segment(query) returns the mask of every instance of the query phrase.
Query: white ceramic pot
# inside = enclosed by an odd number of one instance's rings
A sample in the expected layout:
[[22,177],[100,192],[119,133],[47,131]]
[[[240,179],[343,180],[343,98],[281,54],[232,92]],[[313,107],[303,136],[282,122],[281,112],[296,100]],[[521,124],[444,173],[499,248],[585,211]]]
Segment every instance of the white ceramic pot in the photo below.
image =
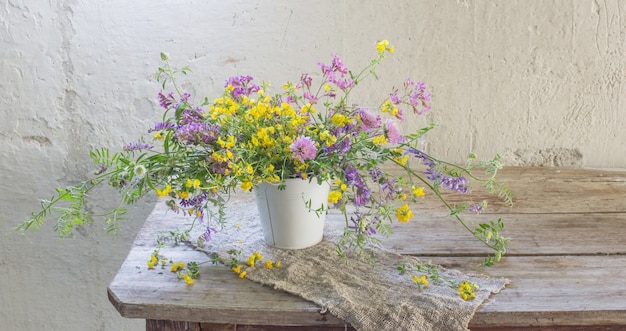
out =
[[296,178],[285,180],[286,186],[284,190],[278,190],[278,185],[266,183],[260,184],[254,187],[256,201],[260,216],[265,241],[272,246],[285,249],[300,249],[312,246],[320,242],[323,237],[326,210],[316,214],[315,210],[328,205],[327,201],[330,188],[327,182],[319,185],[314,177],[311,181]]

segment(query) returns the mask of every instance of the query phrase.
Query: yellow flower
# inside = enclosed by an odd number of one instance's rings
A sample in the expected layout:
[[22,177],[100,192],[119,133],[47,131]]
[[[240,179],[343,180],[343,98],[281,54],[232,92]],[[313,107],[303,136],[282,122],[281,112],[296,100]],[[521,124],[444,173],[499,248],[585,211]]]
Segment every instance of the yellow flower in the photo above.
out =
[[409,156],[407,155],[405,155],[402,157],[395,158],[395,159],[400,165],[404,166],[408,161]]
[[271,260],[267,260],[264,264],[267,270],[268,269],[272,269],[273,265],[272,261]]
[[258,252],[254,252],[253,255],[254,256],[256,260],[262,260],[263,258],[263,256],[259,253],[261,252],[256,251]]
[[425,196],[424,189],[424,187],[416,187],[418,188],[413,187],[412,190],[413,195],[416,197],[421,197]]
[[245,191],[249,191],[251,190],[253,186],[252,182],[248,181],[246,181],[241,183],[241,188]]
[[153,134],[154,138],[159,140],[163,140],[165,138],[161,132],[157,131],[156,130]]
[[403,223],[408,222],[410,218],[414,218],[411,210],[409,209],[408,204],[404,204],[403,206],[397,209],[396,216],[398,218],[398,222]]
[[422,287],[426,288],[428,285],[428,280],[425,275],[423,275],[420,277],[414,275],[413,277],[413,281],[420,287]]
[[375,145],[379,145],[379,146],[384,144],[387,143],[387,140],[385,136],[384,135],[380,135],[375,137],[374,137],[372,141]]
[[341,127],[342,127],[351,122],[351,121],[347,116],[337,113],[336,113],[330,118],[330,122],[335,125]]
[[316,111],[310,103],[306,103],[301,109],[300,112],[303,114],[305,114],[309,112],[314,114]]
[[382,111],[387,113],[388,112],[391,116],[395,116],[399,113],[399,109],[393,104],[391,100],[387,99],[383,104],[382,109]]
[[188,199],[189,197],[189,193],[190,192],[186,191],[179,192],[181,191],[177,192],[178,196],[182,199]]
[[168,183],[165,188],[162,190],[156,189],[156,194],[157,192],[158,197],[163,197],[168,196],[171,191],[171,187]]
[[243,279],[243,277],[244,279],[247,273],[248,272],[244,271],[239,274],[239,278]]
[[232,267],[232,271],[238,274],[241,272],[241,266],[237,265],[238,266]]
[[338,191],[334,190],[330,192],[328,198],[328,202],[331,203],[337,204],[338,202],[342,197],[342,193]]
[[281,266],[281,262],[279,261],[274,264],[274,265],[276,268],[280,268]]
[[194,280],[187,274],[186,273],[183,277],[184,281],[189,285],[192,285],[194,282]]
[[334,135],[330,134],[328,130],[327,130],[320,132],[319,136],[322,141],[325,141],[327,146],[331,146],[336,143],[337,139],[338,138]]
[[475,298],[475,295],[474,290],[479,288],[476,284],[468,282],[469,281],[464,281],[459,284],[459,295],[465,300],[471,300]]
[[251,164],[246,164],[246,171],[248,174],[252,174],[254,171],[254,170]]
[[150,259],[147,263],[148,267],[148,269],[154,269],[154,268],[158,263],[159,260],[157,256],[153,255],[152,255]]
[[248,265],[252,267],[255,265],[256,260],[254,255],[252,255],[248,257]]
[[378,41],[376,48],[378,52],[378,53],[382,53],[388,48],[389,42],[388,40],[383,40],[379,42]]

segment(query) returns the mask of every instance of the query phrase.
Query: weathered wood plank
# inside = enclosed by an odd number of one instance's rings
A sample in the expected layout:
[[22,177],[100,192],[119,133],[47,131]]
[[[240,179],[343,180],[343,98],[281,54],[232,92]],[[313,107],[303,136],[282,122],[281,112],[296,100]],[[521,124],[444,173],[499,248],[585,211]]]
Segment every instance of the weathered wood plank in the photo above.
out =
[[[498,215],[507,220],[503,235],[512,238],[507,255],[563,255],[626,254],[626,213],[601,214],[593,213],[584,214],[508,214]],[[383,239],[383,246],[403,254],[441,256],[475,256],[490,253],[488,248],[479,242],[454,219],[446,216],[432,216],[425,214],[418,214],[411,222],[392,225],[393,233],[388,237]],[[465,219],[472,229],[480,223],[496,219],[496,217],[481,215],[467,215]]]
[[[441,193],[452,203],[459,202],[470,199],[476,202],[487,200],[490,206],[484,212],[488,214],[531,213],[577,213],[626,212],[626,171],[614,170],[601,170],[554,168],[514,168],[503,168],[498,174],[499,180],[508,185],[513,193],[514,205],[511,209],[496,197],[487,195],[482,187],[474,186],[471,194],[456,194],[445,192]],[[414,207],[429,212],[444,211],[440,201],[431,194],[424,198]]]

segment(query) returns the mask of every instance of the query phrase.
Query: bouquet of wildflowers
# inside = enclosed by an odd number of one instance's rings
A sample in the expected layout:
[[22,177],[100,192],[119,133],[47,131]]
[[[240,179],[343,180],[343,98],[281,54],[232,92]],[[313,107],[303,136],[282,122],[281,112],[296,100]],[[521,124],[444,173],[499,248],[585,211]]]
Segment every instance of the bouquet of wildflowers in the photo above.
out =
[[[189,68],[175,69],[169,68],[167,55],[161,54],[165,64],[155,76],[165,88],[171,84],[173,92],[158,92],[159,102],[164,111],[162,120],[149,129],[150,138],[129,143],[119,152],[111,154],[107,148],[95,151],[90,154],[98,168],[93,178],[69,188],[59,188],[55,197],[42,203],[42,210],[20,225],[21,230],[39,228],[50,213],[56,212],[56,229],[61,236],[70,236],[75,227],[91,222],[91,216],[83,208],[86,194],[97,185],[106,183],[120,190],[123,203],[133,203],[151,191],[167,201],[168,206],[172,209],[198,218],[206,228],[205,239],[209,240],[212,233],[225,226],[224,208],[229,195],[237,191],[249,191],[262,182],[276,183],[280,187],[286,178],[298,178],[330,183],[331,189],[328,199],[328,208],[336,208],[345,215],[346,224],[343,238],[338,243],[339,253],[346,249],[363,250],[376,241],[376,234],[389,234],[391,222],[408,222],[414,215],[408,204],[429,191],[436,195],[459,221],[479,240],[495,251],[487,263],[495,261],[505,252],[508,239],[501,237],[502,220],[481,225],[475,230],[468,228],[459,215],[464,209],[479,211],[485,205],[467,203],[451,205],[441,195],[442,189],[463,193],[469,192],[468,179],[482,182],[487,189],[510,203],[510,192],[494,178],[499,167],[498,157],[486,162],[477,162],[473,156],[464,168],[437,159],[420,149],[420,140],[434,125],[427,126],[407,136],[400,133],[399,124],[407,116],[419,116],[430,109],[430,96],[424,84],[407,79],[400,88],[394,88],[386,99],[372,107],[361,106],[350,99],[351,92],[366,78],[375,77],[375,68],[393,49],[386,40],[377,43],[377,56],[359,73],[350,72],[338,56],[333,55],[330,64],[320,63],[321,80],[315,84],[313,76],[304,73],[298,81],[285,83],[280,92],[271,92],[269,83],[256,84],[251,76],[241,76],[228,79],[222,94],[211,100],[207,98],[196,104],[176,83],[176,75],[190,72]],[[125,209],[121,207],[109,212],[105,221],[108,231],[116,231]],[[477,165],[486,171],[486,176],[478,177],[471,172]],[[419,171],[409,165],[409,159],[421,163]],[[399,169],[400,176],[391,174],[389,168]],[[67,207],[58,207],[61,201],[68,201]]]

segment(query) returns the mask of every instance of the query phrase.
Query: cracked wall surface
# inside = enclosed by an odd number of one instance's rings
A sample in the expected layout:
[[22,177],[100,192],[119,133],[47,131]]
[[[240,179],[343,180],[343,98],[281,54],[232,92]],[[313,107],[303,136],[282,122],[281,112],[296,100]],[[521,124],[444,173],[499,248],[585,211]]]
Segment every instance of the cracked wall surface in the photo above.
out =
[[[160,86],[153,80],[161,51],[169,53],[174,66],[190,66],[194,71],[180,85],[198,98],[217,95],[229,76],[246,74],[272,82],[277,89],[287,80],[298,80],[302,72],[318,72],[317,62],[327,62],[332,54],[339,54],[349,68],[362,68],[375,54],[375,41],[389,39],[396,49],[377,72],[381,78],[352,97],[364,106],[386,97],[393,86],[398,86],[408,77],[426,82],[433,95],[432,111],[420,118],[408,118],[403,125],[404,132],[434,121],[439,125],[425,140],[430,152],[460,163],[471,150],[486,159],[500,152],[509,165],[626,168],[626,1],[520,0],[516,1],[432,0],[384,2],[380,1],[329,1],[301,2],[197,1],[157,3],[145,0],[131,1],[44,1],[0,0],[0,183],[0,232],[7,233],[39,205],[38,199],[54,195],[54,187],[77,183],[94,170],[87,157],[90,150],[104,146],[118,148],[145,133],[147,128],[162,117],[155,98]],[[49,226],[28,237],[4,236],[0,242],[0,327],[7,330],[142,330],[143,321],[122,319],[108,302],[105,290],[124,258],[132,239],[151,209],[153,199],[131,208],[121,235],[116,240],[103,233],[101,223],[88,228],[70,240],[58,241]],[[90,210],[103,212],[117,203],[113,190],[103,189],[91,195]]]

